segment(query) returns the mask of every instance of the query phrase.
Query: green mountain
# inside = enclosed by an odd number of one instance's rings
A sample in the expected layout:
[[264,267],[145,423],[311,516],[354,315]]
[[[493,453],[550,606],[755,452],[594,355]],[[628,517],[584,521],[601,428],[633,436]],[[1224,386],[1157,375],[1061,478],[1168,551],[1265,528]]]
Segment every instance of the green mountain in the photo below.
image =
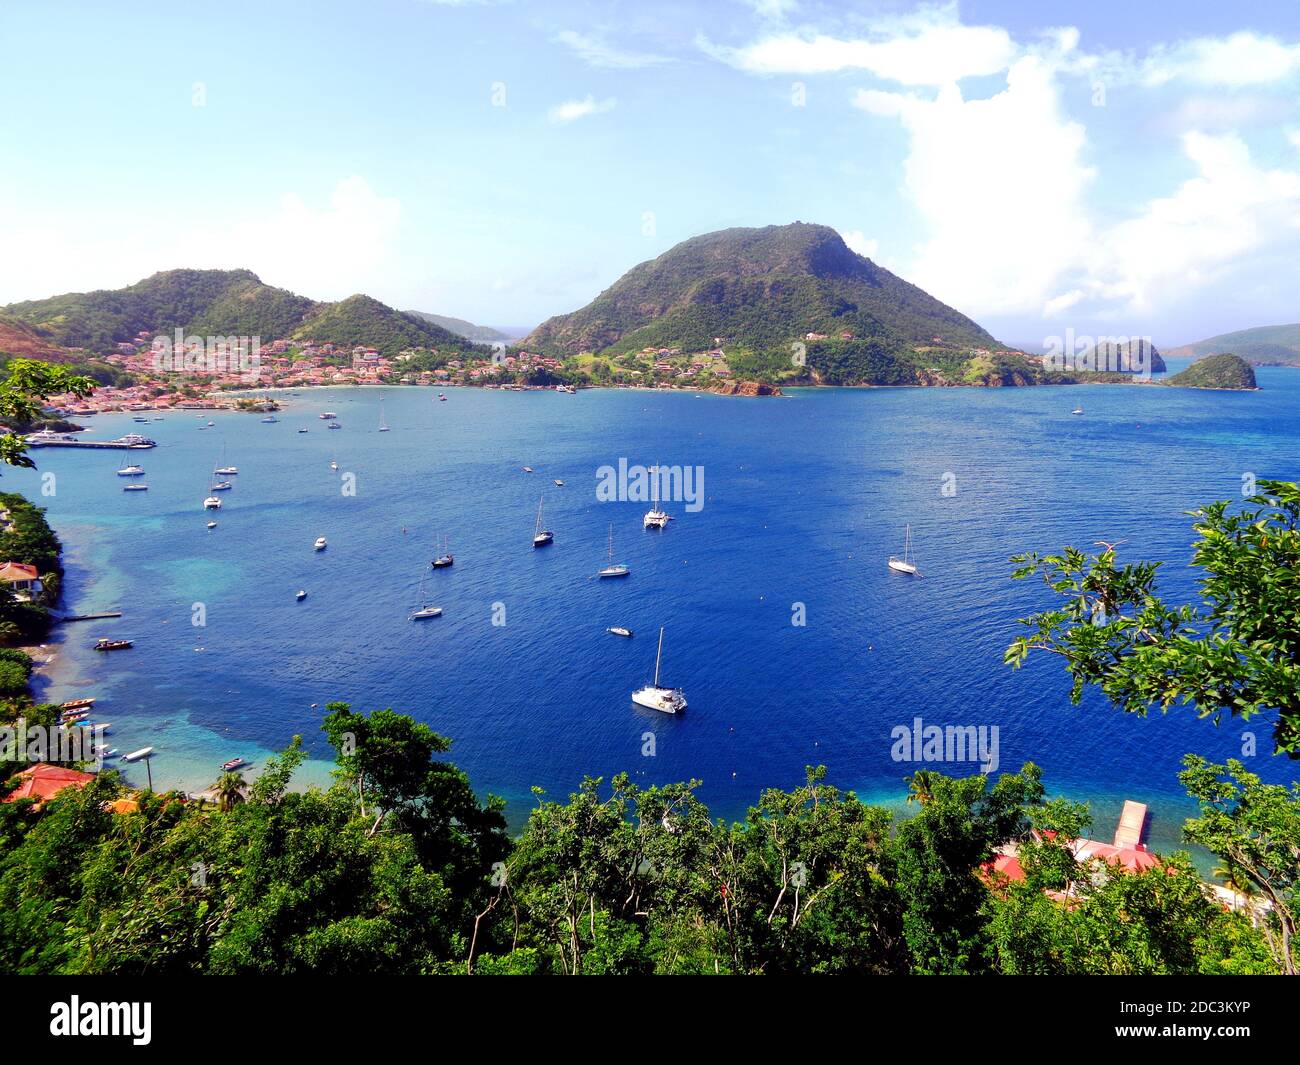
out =
[[17,354],[49,347],[56,354],[60,347],[84,348],[94,352],[111,352],[119,342],[134,343],[139,333],[171,335],[177,327],[193,335],[258,336],[264,343],[281,339],[311,340],[348,347],[364,343],[390,355],[409,347],[445,346],[466,348],[465,338],[424,317],[397,311],[368,296],[356,295],[338,303],[321,303],[263,283],[252,271],[179,269],[158,273],[124,289],[64,294],[46,299],[13,304],[0,310],[0,350]]
[[447,346],[462,349],[468,347],[466,339],[440,326],[409,313],[395,310],[369,296],[358,294],[336,303],[318,304],[310,316],[292,332],[291,339],[319,344],[329,343],[345,348],[363,344],[374,348],[384,355],[391,356],[407,348]]
[[1257,388],[1256,378],[1250,364],[1235,354],[1226,353],[1207,356],[1192,363],[1188,368],[1169,379],[1166,384],[1177,387],[1241,390],[1251,390]]
[[195,334],[260,336],[267,340],[287,336],[314,306],[313,301],[264,284],[250,270],[178,270],[163,271],[123,289],[64,294],[46,299],[11,304],[3,311],[48,333],[58,344],[100,352],[111,351],[118,342],[134,342],[137,333],[170,334],[178,327]]
[[527,349],[557,354],[633,352],[648,346],[698,351],[715,347],[715,338],[722,338],[730,349],[789,358],[791,344],[803,341],[808,333],[876,339],[884,343],[968,349],[1000,346],[977,323],[849,249],[837,232],[825,226],[797,222],[789,225],[724,230],[685,240],[657,258],[634,267],[583,309],[547,320],[520,343]]
[[403,313],[431,323],[476,343],[489,344],[496,342],[509,342],[510,335],[490,327],[478,325],[462,319],[419,311],[409,310]]
[[1166,350],[1166,355],[1184,357],[1198,357],[1215,354],[1233,353],[1256,365],[1279,364],[1300,366],[1300,323],[1252,328],[1220,335],[1177,348]]

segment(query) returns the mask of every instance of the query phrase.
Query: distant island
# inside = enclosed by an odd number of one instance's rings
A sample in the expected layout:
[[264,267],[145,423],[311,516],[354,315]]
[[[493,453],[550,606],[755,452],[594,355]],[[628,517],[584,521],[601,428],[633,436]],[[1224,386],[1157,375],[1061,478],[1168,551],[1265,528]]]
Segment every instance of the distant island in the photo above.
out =
[[1167,386],[1221,390],[1254,390],[1258,388],[1254,372],[1249,363],[1235,354],[1225,353],[1205,357],[1194,362],[1186,369],[1164,382]]
[[1300,323],[1294,324],[1256,327],[1220,335],[1176,348],[1166,351],[1169,356],[1199,358],[1210,355],[1232,353],[1254,365],[1300,365]]

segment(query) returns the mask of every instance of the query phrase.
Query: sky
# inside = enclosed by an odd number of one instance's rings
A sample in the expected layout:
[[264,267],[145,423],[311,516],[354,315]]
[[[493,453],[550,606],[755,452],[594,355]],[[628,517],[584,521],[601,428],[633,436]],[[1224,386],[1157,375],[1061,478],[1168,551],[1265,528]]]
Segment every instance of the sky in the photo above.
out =
[[322,300],[365,292],[393,305],[521,328],[583,305],[631,267],[694,235],[722,228],[812,221],[835,227],[853,248],[979,321],[1002,340],[1029,346],[1065,334],[1147,336],[1165,347],[1236,329],[1300,319],[1300,4],[1285,2],[903,2],[527,0],[268,0],[195,4],[0,2],[0,304],[70,291],[119,287],[166,268],[249,267],[265,281]]

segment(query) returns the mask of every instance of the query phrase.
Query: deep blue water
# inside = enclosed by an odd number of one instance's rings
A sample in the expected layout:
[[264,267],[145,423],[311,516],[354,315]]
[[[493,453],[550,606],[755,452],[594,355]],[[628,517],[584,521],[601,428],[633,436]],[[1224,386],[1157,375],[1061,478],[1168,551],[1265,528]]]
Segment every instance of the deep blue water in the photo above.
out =
[[[227,756],[262,757],[297,733],[322,757],[321,708],[334,699],[410,712],[454,739],[453,756],[480,789],[507,797],[516,824],[528,811],[532,784],[559,798],[590,775],[628,771],[644,782],[697,778],[715,815],[738,817],[764,787],[797,785],[807,764],[826,763],[833,781],[871,799],[897,799],[911,766],[891,760],[891,728],[912,723],[998,725],[1001,769],[1037,761],[1053,789],[1094,801],[1099,836],[1109,836],[1122,798],[1151,802],[1153,840],[1172,841],[1185,808],[1175,774],[1186,750],[1221,758],[1241,754],[1241,723],[1218,728],[1186,711],[1139,719],[1112,711],[1096,696],[1073,709],[1060,665],[1044,656],[1017,673],[1001,664],[1017,618],[1047,603],[1040,585],[1008,580],[1012,553],[1123,539],[1122,558],[1165,559],[1164,592],[1191,595],[1189,508],[1240,494],[1242,473],[1300,479],[1300,370],[1260,369],[1262,392],[1239,394],[1125,387],[815,390],[772,401],[640,392],[504,393],[450,388],[444,404],[429,389],[304,390],[272,426],[246,414],[168,415],[145,428],[118,414],[90,420],[93,439],[140,429],[161,443],[143,456],[148,493],[122,493],[121,452],[36,451],[40,472],[56,473],[56,495],[41,499],[39,474],[6,472],[4,487],[40,498],[67,547],[67,612],[123,609],[122,620],[66,625],[48,697],[97,696],[119,750],[155,745],[154,785],[206,786]],[[671,503],[675,519],[662,534],[641,529],[642,503],[597,501],[596,470],[618,461],[703,466],[706,503],[698,514]],[[653,673],[656,630],[667,626],[664,680],[685,687],[691,709],[676,719],[633,707],[628,694]],[[408,623],[436,538],[446,534],[457,562],[427,577],[443,618]],[[218,460],[241,468],[210,533],[200,504]],[[887,570],[910,521],[923,580]],[[611,521],[627,581],[596,582]],[[1294,765],[1269,757],[1269,724],[1258,721],[1259,772],[1290,780]],[[537,498],[545,487],[554,548],[530,549]],[[97,635],[130,636],[135,649],[103,656],[88,649]],[[327,432],[320,411],[337,410],[344,429]],[[604,635],[616,623],[636,630],[632,641]],[[376,432],[381,393],[392,432]],[[807,625],[792,625],[792,604],[805,603]],[[344,495],[341,473],[356,474],[356,495]],[[945,473],[956,475],[956,496],[940,494]],[[505,604],[505,626],[493,626],[493,603]],[[655,756],[643,756],[644,733],[655,733]],[[206,626],[192,625],[194,603],[204,604]],[[328,766],[316,763],[305,777],[324,780]]]

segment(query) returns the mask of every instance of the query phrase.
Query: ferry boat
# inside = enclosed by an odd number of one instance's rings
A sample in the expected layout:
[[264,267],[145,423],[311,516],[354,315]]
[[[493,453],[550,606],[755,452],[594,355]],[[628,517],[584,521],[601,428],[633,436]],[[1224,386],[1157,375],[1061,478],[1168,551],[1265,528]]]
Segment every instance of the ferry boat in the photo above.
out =
[[666,713],[675,714],[687,708],[687,702],[682,689],[662,687],[659,682],[664,630],[661,626],[654,682],[633,692],[631,696],[633,702],[646,708]]

